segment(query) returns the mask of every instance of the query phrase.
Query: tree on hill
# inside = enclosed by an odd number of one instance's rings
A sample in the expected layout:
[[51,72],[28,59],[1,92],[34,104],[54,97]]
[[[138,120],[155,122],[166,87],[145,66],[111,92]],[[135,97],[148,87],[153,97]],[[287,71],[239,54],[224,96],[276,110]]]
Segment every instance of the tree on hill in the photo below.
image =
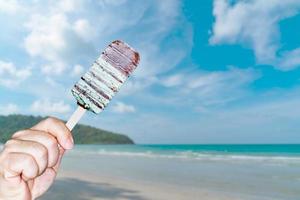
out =
[[[74,137],[75,143],[78,144],[134,144],[133,140],[128,137],[128,136],[111,132],[85,125],[77,125],[72,132]],[[0,116],[0,143],[4,143],[10,138],[12,134],[19,130],[26,129],[31,127],[36,124],[44,118],[40,117],[22,115],[11,115],[7,116]]]

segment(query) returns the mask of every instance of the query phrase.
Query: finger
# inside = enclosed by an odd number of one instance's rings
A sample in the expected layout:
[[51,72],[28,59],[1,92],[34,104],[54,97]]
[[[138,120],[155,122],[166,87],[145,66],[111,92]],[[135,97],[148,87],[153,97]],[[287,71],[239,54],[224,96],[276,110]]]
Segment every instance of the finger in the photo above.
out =
[[[31,188],[32,194],[32,195],[34,198],[34,199],[40,196],[47,191],[54,181],[61,163],[65,150],[61,147],[59,147],[59,157],[57,162],[55,166],[51,168],[47,168],[43,174],[35,179],[33,183],[32,181],[31,184],[28,184],[29,188]],[[31,182],[27,182],[29,183]]]
[[4,150],[5,152],[24,153],[31,155],[35,160],[38,165],[39,170],[39,174],[42,174],[46,168],[48,164],[48,155],[47,148],[43,145],[37,142],[22,140],[15,139],[11,139],[5,144],[5,148]]
[[62,121],[55,118],[50,117],[42,121],[33,127],[31,128],[34,130],[38,130],[45,131],[56,137],[60,145],[66,149],[72,149],[74,144],[73,138],[71,132]]
[[16,153],[12,152],[7,154],[3,164],[4,168],[4,178],[8,181],[17,181],[20,179],[20,175],[22,175],[23,180],[27,181],[28,180],[32,179],[38,176],[39,169],[38,165],[35,160],[31,155],[24,153]]
[[54,171],[57,173],[62,161],[63,156],[65,152],[65,150],[64,149],[60,147],[59,150],[59,157],[57,162],[55,166],[53,166]]
[[32,198],[35,199],[45,193],[50,187],[53,183],[55,179],[56,175],[55,170],[54,172],[53,168],[47,168],[43,174],[35,179],[36,180],[32,181],[31,185],[29,185],[29,187],[31,190]]
[[56,139],[56,138],[46,132],[42,131],[30,130],[25,130],[27,131],[22,131],[17,133],[12,136],[12,138],[22,140],[37,142],[42,144],[47,148],[48,154],[48,167],[53,167],[57,162],[57,161],[59,154],[58,143]]

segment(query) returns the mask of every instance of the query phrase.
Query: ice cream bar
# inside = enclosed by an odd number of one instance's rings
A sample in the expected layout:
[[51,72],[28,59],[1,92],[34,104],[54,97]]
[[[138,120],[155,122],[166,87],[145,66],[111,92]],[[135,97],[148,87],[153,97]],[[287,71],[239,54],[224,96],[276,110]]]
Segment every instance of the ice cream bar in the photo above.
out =
[[[99,57],[93,64],[89,71],[84,74],[80,79],[74,86],[72,90],[72,94],[76,99],[78,104],[81,108],[78,109],[82,110],[89,110],[97,114],[101,112],[105,108],[112,98],[119,90],[120,88],[137,66],[139,62],[139,54],[132,48],[127,44],[119,40],[116,40],[109,45],[101,54]],[[77,113],[75,112],[73,115]]]

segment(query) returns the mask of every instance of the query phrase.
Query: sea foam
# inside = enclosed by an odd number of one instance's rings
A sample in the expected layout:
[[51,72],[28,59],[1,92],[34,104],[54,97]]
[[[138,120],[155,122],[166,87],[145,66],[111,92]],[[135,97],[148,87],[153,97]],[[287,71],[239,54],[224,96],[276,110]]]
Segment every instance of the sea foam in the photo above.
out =
[[73,155],[77,154],[78,155],[84,155],[107,156],[130,157],[148,158],[151,159],[168,159],[189,160],[200,161],[219,162],[223,161],[224,162],[254,162],[274,164],[300,164],[300,157],[298,156],[261,155],[257,154],[258,155],[252,154],[241,154],[213,152],[206,152],[184,151],[166,151],[168,152],[160,151],[125,151],[108,149],[99,149],[75,149],[72,153]]

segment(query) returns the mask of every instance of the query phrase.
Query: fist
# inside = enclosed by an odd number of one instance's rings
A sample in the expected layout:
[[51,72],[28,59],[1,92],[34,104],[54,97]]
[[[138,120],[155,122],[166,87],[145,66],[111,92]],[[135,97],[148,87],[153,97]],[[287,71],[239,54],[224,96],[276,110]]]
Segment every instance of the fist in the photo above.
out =
[[20,131],[15,133],[10,140],[7,141],[0,155],[0,199],[7,200],[33,200],[45,193],[53,183],[63,155],[66,149],[71,149],[74,145],[72,136],[70,131],[61,120],[53,118],[48,118],[31,128],[27,130]]

